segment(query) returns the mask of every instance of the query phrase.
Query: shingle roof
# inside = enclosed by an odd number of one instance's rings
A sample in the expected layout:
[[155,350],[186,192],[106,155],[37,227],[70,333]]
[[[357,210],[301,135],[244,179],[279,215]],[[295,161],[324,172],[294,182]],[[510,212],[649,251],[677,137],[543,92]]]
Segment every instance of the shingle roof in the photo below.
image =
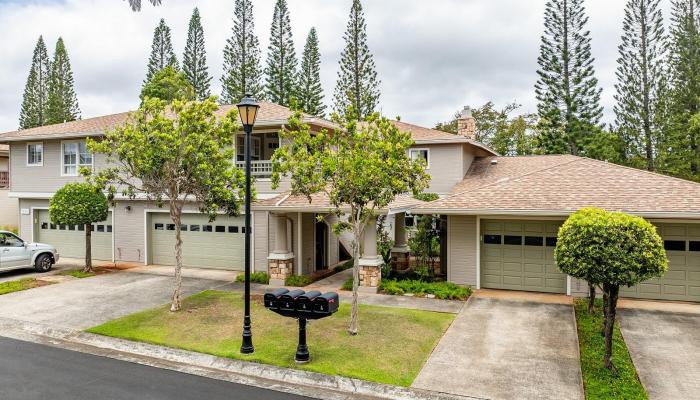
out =
[[[330,202],[328,196],[324,193],[318,193],[311,195],[311,201],[304,196],[298,195],[290,195],[290,193],[284,193],[272,198],[258,201],[253,205],[252,209],[256,210],[277,211],[327,212],[332,211],[334,207]],[[426,203],[409,195],[398,195],[389,205],[386,210],[379,210],[385,212],[400,211],[414,207]]]
[[499,157],[496,165],[491,164],[491,158],[482,159],[471,169],[457,189],[449,196],[417,207],[414,211],[430,213],[434,212],[480,214],[496,213],[565,215],[581,208],[590,206],[648,216],[658,215],[700,217],[700,184],[693,182],[586,158],[570,156],[535,156],[531,157]]
[[[0,141],[8,141],[48,137],[63,138],[81,136],[100,135],[125,123],[128,119],[131,112],[122,113],[90,118],[58,124],[44,126],[35,128],[13,131],[0,134]],[[291,116],[292,111],[286,107],[269,102],[262,101],[255,126],[281,125]],[[330,127],[335,126],[329,121],[307,115],[305,117],[307,122]],[[226,115],[236,105],[221,105],[215,114],[220,117]]]
[[490,155],[498,155],[495,151],[482,143],[462,136],[442,131],[435,129],[427,128],[401,121],[395,120],[391,122],[402,131],[406,131],[410,132],[413,140],[418,144],[429,144],[452,143],[464,143],[469,144],[483,151],[484,152],[479,154],[483,156]]

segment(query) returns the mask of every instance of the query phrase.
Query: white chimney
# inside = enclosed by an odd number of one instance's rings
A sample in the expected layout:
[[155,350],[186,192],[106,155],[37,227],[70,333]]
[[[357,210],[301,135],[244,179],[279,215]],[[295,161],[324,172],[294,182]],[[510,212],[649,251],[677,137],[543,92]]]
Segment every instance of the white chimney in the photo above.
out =
[[473,140],[475,139],[476,129],[476,122],[472,114],[471,110],[469,106],[465,106],[459,115],[457,122],[458,122],[458,127],[457,134]]

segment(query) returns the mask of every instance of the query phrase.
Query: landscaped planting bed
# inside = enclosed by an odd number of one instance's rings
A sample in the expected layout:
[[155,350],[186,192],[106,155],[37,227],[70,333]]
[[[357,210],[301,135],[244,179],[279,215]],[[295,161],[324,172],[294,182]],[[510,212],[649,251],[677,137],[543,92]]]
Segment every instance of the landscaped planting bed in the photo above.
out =
[[604,367],[603,358],[605,347],[603,334],[601,334],[603,318],[601,299],[596,302],[596,309],[594,314],[588,313],[588,299],[576,299],[575,308],[581,356],[581,364],[586,400],[608,400],[621,399],[628,400],[647,399],[647,394],[640,382],[617,323],[614,330],[613,353],[613,363],[617,370],[617,377]]
[[206,291],[184,300],[182,311],[175,313],[169,312],[169,305],[127,316],[90,329],[89,332],[126,339],[145,342],[220,356],[361,379],[403,386],[410,386],[435,346],[454,318],[452,314],[362,305],[359,309],[359,334],[353,337],[347,333],[350,310],[350,304],[341,304],[339,311],[331,317],[313,322],[308,326],[307,335],[312,359],[310,363],[301,365],[295,363],[294,358],[297,342],[297,321],[282,317],[264,308],[261,298],[256,297],[251,305],[255,352],[249,356],[240,354],[243,301],[240,293]]
[[37,280],[33,278],[26,278],[13,281],[9,281],[0,283],[0,295],[2,295],[14,292],[25,290],[50,284],[50,283]]
[[[427,297],[440,299],[461,300],[465,300],[471,295],[472,291],[470,287],[463,287],[450,282],[427,282],[419,280],[405,280],[385,279],[380,282],[379,289],[380,293],[390,295],[402,295],[420,297]],[[353,281],[350,277],[343,285],[341,289],[347,291],[352,290],[352,285]]]

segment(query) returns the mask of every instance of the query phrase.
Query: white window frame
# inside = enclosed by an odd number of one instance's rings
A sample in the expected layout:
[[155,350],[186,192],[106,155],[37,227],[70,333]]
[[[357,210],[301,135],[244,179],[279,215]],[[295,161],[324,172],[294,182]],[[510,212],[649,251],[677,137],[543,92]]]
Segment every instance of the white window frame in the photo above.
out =
[[[262,144],[261,137],[251,136],[251,161],[262,161]],[[245,162],[245,136],[241,135],[236,138],[236,162]],[[242,160],[237,159],[242,155]],[[243,151],[239,151],[242,146]],[[238,143],[240,139],[242,143]]]
[[[26,166],[31,167],[42,167],[44,164],[44,151],[43,142],[28,142],[26,145]],[[30,163],[29,160],[29,147],[34,145],[41,145],[41,162],[37,163]]]
[[[79,147],[80,143],[85,143],[85,140],[65,140],[60,142],[60,158],[61,156],[60,168],[61,176],[66,177],[71,177],[80,176],[80,167],[88,167],[94,170],[94,154],[90,153],[91,157],[91,164],[80,164],[80,154]],[[71,174],[65,173],[65,161],[64,144],[70,144],[75,142],[78,146],[78,151],[76,155],[76,170],[75,174]]]
[[430,149],[428,148],[410,148],[409,151],[409,156],[413,161],[414,159],[413,154],[416,153],[424,151],[426,152],[426,169],[430,169],[431,159],[430,153]]

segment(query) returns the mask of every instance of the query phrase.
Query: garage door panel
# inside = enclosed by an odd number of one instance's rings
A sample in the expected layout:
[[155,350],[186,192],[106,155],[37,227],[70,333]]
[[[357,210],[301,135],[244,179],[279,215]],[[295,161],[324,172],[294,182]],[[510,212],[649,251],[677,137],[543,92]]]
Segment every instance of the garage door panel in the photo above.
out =
[[532,260],[538,260],[542,261],[545,259],[544,255],[544,251],[540,248],[536,248],[527,246],[523,251],[523,256],[525,259]]
[[545,266],[543,264],[526,263],[523,267],[525,272],[534,273],[545,273],[544,268],[545,270]]
[[546,282],[546,287],[553,288],[559,288],[566,285],[566,278],[564,277],[562,278],[547,278],[545,282]]
[[700,285],[696,286],[694,285],[690,285],[688,288],[688,295],[691,296],[695,296],[700,297]]
[[544,232],[544,227],[542,224],[538,223],[525,223],[524,226],[524,232],[529,233],[536,233],[543,234]]
[[520,260],[522,257],[522,251],[521,246],[503,245],[502,253],[502,257],[505,259],[513,259]]
[[[49,210],[36,210],[37,214],[37,225],[35,228],[35,236],[34,241],[45,243],[55,246],[61,257],[76,258],[85,258],[85,232],[83,227],[51,224]],[[113,229],[111,212],[109,212],[107,220],[93,225],[93,231],[91,237],[91,248],[92,258],[96,260],[108,261],[112,259]]]
[[510,262],[503,262],[502,267],[502,271],[503,269],[504,273],[521,272],[522,270],[522,266],[520,263]]
[[664,293],[668,294],[679,295],[687,295],[687,287],[684,285],[673,285],[667,284],[665,285],[664,286]]
[[543,277],[530,277],[526,277],[524,281],[524,285],[527,287],[533,287],[535,288],[542,287],[546,286],[545,281]]
[[514,286],[523,286],[522,277],[518,276],[509,276],[505,275],[507,276],[503,276],[503,284],[509,286],[513,287]]
[[680,270],[673,270],[669,269],[665,274],[663,278],[665,280],[663,281],[679,280],[683,281],[687,279],[686,271]]
[[523,231],[523,226],[521,223],[517,223],[505,222],[504,225],[504,232],[508,234],[515,233],[522,233]]

